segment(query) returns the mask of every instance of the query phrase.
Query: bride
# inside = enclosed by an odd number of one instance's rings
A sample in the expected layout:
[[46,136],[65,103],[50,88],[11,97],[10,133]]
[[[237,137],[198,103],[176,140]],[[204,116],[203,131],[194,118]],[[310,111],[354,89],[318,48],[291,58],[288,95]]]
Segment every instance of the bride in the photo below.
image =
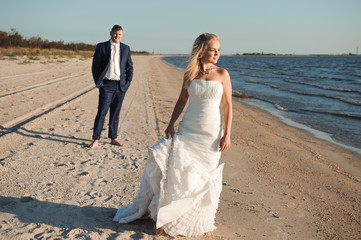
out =
[[[212,235],[215,228],[214,221],[222,186],[222,172],[224,164],[219,165],[220,153],[230,148],[230,140],[232,117],[232,111],[231,82],[229,74],[226,70],[215,65],[220,57],[220,43],[217,34],[203,33],[195,40],[189,62],[184,74],[183,85],[177,102],[174,108],[171,119],[165,133],[165,137],[161,139],[153,146],[149,148],[148,158],[137,196],[131,204],[121,208],[117,212],[113,220],[122,223],[127,223],[143,217],[151,217],[155,222],[154,233],[159,236],[164,232],[171,236],[184,235],[182,236]],[[189,98],[189,104],[176,132],[174,128],[175,123],[184,109]],[[220,105],[222,101],[224,109],[224,119],[223,130],[220,112]]]

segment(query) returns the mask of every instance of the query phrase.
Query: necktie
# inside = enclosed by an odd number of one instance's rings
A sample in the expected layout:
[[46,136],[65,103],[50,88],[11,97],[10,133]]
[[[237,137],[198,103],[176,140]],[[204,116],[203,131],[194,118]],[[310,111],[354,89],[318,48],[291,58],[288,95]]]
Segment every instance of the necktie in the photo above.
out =
[[118,76],[120,76],[120,68],[119,53],[118,46],[114,44],[113,46],[112,44],[113,50],[113,59],[114,73]]

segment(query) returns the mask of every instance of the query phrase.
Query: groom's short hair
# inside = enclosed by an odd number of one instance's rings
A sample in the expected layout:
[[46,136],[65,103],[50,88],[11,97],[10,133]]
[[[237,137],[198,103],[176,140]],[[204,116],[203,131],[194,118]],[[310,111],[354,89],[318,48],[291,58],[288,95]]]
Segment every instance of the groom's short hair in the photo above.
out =
[[116,31],[123,30],[121,26],[119,25],[114,25],[111,30],[112,32]]

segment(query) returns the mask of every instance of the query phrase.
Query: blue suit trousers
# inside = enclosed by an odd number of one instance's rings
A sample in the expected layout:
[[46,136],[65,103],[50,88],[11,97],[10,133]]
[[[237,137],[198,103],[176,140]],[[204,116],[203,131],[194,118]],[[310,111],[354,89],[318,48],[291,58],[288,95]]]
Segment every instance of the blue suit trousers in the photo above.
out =
[[119,123],[119,116],[125,94],[125,92],[121,91],[119,81],[108,80],[104,79],[103,81],[103,85],[99,87],[99,92],[98,111],[94,122],[93,135],[93,140],[99,140],[101,135],[101,131],[102,131],[106,115],[107,115],[108,109],[110,109],[109,124],[108,137],[112,139],[117,139],[117,134]]

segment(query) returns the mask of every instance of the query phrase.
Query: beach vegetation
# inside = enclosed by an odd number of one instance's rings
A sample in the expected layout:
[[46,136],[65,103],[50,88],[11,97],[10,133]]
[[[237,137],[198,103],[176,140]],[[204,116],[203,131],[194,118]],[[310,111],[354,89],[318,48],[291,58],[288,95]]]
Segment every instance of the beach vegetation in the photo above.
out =
[[28,59],[31,60],[39,60],[41,59],[37,56],[28,56]]
[[66,58],[64,57],[71,58],[79,57],[82,59],[87,59],[92,57],[93,53],[93,51],[74,51],[70,50],[54,49],[40,49],[30,48],[16,47],[8,48],[0,47],[0,56],[3,57],[21,57],[25,56],[32,59],[33,60],[39,60],[41,57],[50,59],[57,58],[61,57],[62,58]]
[[146,51],[131,51],[131,54],[134,55],[149,55],[152,54]]
[[0,47],[5,48],[12,48],[17,47],[35,49],[59,49],[63,50],[82,51],[95,51],[95,44],[87,44],[82,42],[78,43],[64,43],[64,41],[50,41],[46,39],[43,39],[39,36],[27,38],[23,37],[16,29],[12,28],[9,32],[1,31],[0,29]]
[[29,60],[23,60],[23,61],[18,64],[28,64],[33,63]]
[[[0,57],[5,56],[9,57],[28,56],[34,56],[50,58],[54,56],[74,58],[78,57],[82,60],[92,58],[96,45],[94,44],[88,44],[83,42],[77,43],[66,43],[63,41],[50,41],[46,39],[43,39],[39,36],[35,36],[28,38],[23,37],[16,29],[12,28],[9,32],[7,32],[0,30]],[[151,53],[144,51],[131,51],[131,54],[138,55],[148,55]]]

